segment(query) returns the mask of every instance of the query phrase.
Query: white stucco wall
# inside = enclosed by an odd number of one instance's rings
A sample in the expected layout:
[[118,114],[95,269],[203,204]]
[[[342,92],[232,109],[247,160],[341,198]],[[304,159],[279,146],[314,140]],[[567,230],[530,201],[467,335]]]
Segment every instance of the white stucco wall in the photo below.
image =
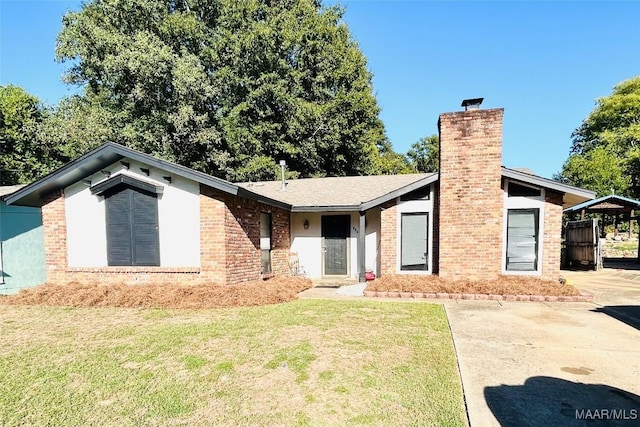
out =
[[[200,216],[199,183],[176,176],[171,176],[173,182],[169,183],[162,178],[167,173],[130,160],[124,159],[131,164],[128,171],[118,162],[104,169],[110,171],[112,175],[122,173],[163,186],[163,194],[158,196],[159,243],[160,247],[160,262],[162,267],[196,267],[200,265]],[[78,182],[64,189],[66,215],[68,263],[69,267],[103,267],[107,265],[105,207],[104,197],[92,195],[89,186],[82,182]],[[93,186],[108,178],[100,172],[84,179],[90,181]],[[151,169],[148,177],[140,171],[140,167]]]
[[[321,216],[326,215],[349,215],[351,220],[350,227],[350,236],[347,240],[348,266],[348,277],[358,278],[357,251],[357,240],[359,232],[359,214],[355,212],[326,212],[320,213],[312,212],[306,213],[294,212],[291,216],[291,251],[298,253],[300,264],[310,278],[322,278],[324,269],[324,255],[322,247],[321,226]],[[373,210],[367,214],[367,226],[365,244],[366,267],[374,270],[377,275],[379,260],[377,254],[377,248],[379,244],[380,212]],[[305,230],[304,225],[305,220],[309,220],[309,228]]]

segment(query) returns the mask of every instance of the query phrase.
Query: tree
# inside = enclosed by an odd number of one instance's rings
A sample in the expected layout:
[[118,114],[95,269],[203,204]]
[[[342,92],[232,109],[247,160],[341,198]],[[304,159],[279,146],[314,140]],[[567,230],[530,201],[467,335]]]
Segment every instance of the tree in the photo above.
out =
[[393,150],[390,140],[385,139],[378,147],[378,151],[379,155],[376,162],[376,173],[384,175],[393,174],[406,174],[415,172],[415,171],[410,164],[406,156]]
[[640,198],[640,77],[635,77],[616,85],[611,95],[597,100],[595,108],[572,135],[573,141],[570,155],[558,177],[571,184],[593,189],[597,191],[599,196],[610,194],[613,189],[619,194]]
[[39,140],[39,126],[47,112],[38,98],[27,93],[24,89],[11,85],[6,86],[0,86],[0,185],[7,185],[27,183],[49,171],[54,163],[50,157],[50,147]]
[[423,138],[411,145],[407,155],[411,161],[411,165],[419,172],[437,172],[439,168],[439,139],[437,135],[433,135]]
[[63,19],[63,27],[58,37],[56,53],[58,60],[72,62],[65,78],[68,83],[84,86],[83,102],[74,101],[84,113],[97,109],[98,113],[90,113],[97,123],[107,122],[106,131],[88,135],[88,139],[71,136],[71,140],[97,145],[108,137],[129,146],[230,180],[273,179],[274,160],[286,159],[290,168],[302,176],[364,174],[376,173],[379,146],[384,142],[384,131],[365,58],[342,20],[343,8],[324,7],[317,0],[245,0],[90,0],[77,12],[68,13]]

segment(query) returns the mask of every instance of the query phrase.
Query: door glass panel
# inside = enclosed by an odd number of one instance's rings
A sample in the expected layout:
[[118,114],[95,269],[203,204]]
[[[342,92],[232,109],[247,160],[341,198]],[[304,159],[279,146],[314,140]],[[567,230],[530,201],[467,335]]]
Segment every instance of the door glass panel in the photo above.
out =
[[518,209],[518,210],[508,210],[506,269],[509,271],[537,271],[538,238],[538,221],[539,209]]
[[401,217],[401,270],[428,270],[428,213],[404,213]]

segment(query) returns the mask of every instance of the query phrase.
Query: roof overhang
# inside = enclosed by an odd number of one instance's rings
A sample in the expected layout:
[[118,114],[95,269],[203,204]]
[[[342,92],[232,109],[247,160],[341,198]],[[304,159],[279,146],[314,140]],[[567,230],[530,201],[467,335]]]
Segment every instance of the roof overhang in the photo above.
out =
[[167,172],[199,183],[232,195],[236,195],[259,201],[274,206],[290,209],[290,205],[253,193],[225,180],[174,163],[168,162],[112,142],[107,142],[75,160],[70,162],[48,175],[24,187],[5,198],[7,204],[40,207],[44,204],[44,199],[54,192],[65,188],[92,175],[110,165],[127,158]]
[[391,200],[433,183],[438,180],[439,174],[434,172],[433,174],[384,195],[360,204],[358,210],[365,211]]
[[326,206],[291,206],[291,212],[350,212],[357,211],[361,210],[359,205],[330,205]]
[[572,206],[595,198],[596,193],[593,191],[569,185],[549,179],[511,169],[502,166],[502,176],[506,178],[515,180],[553,190],[563,194],[563,207],[567,208]]
[[141,180],[125,174],[120,174],[113,176],[108,179],[90,187],[91,193],[95,195],[102,195],[106,192],[122,184],[144,191],[158,195],[163,194],[163,187],[152,183]]

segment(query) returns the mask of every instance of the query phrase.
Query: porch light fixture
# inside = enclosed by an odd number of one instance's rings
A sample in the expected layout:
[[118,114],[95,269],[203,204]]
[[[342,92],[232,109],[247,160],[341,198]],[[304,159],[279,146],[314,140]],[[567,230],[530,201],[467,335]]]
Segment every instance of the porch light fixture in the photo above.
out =
[[307,230],[309,227],[309,220],[307,219],[306,218],[303,224],[304,229]]

